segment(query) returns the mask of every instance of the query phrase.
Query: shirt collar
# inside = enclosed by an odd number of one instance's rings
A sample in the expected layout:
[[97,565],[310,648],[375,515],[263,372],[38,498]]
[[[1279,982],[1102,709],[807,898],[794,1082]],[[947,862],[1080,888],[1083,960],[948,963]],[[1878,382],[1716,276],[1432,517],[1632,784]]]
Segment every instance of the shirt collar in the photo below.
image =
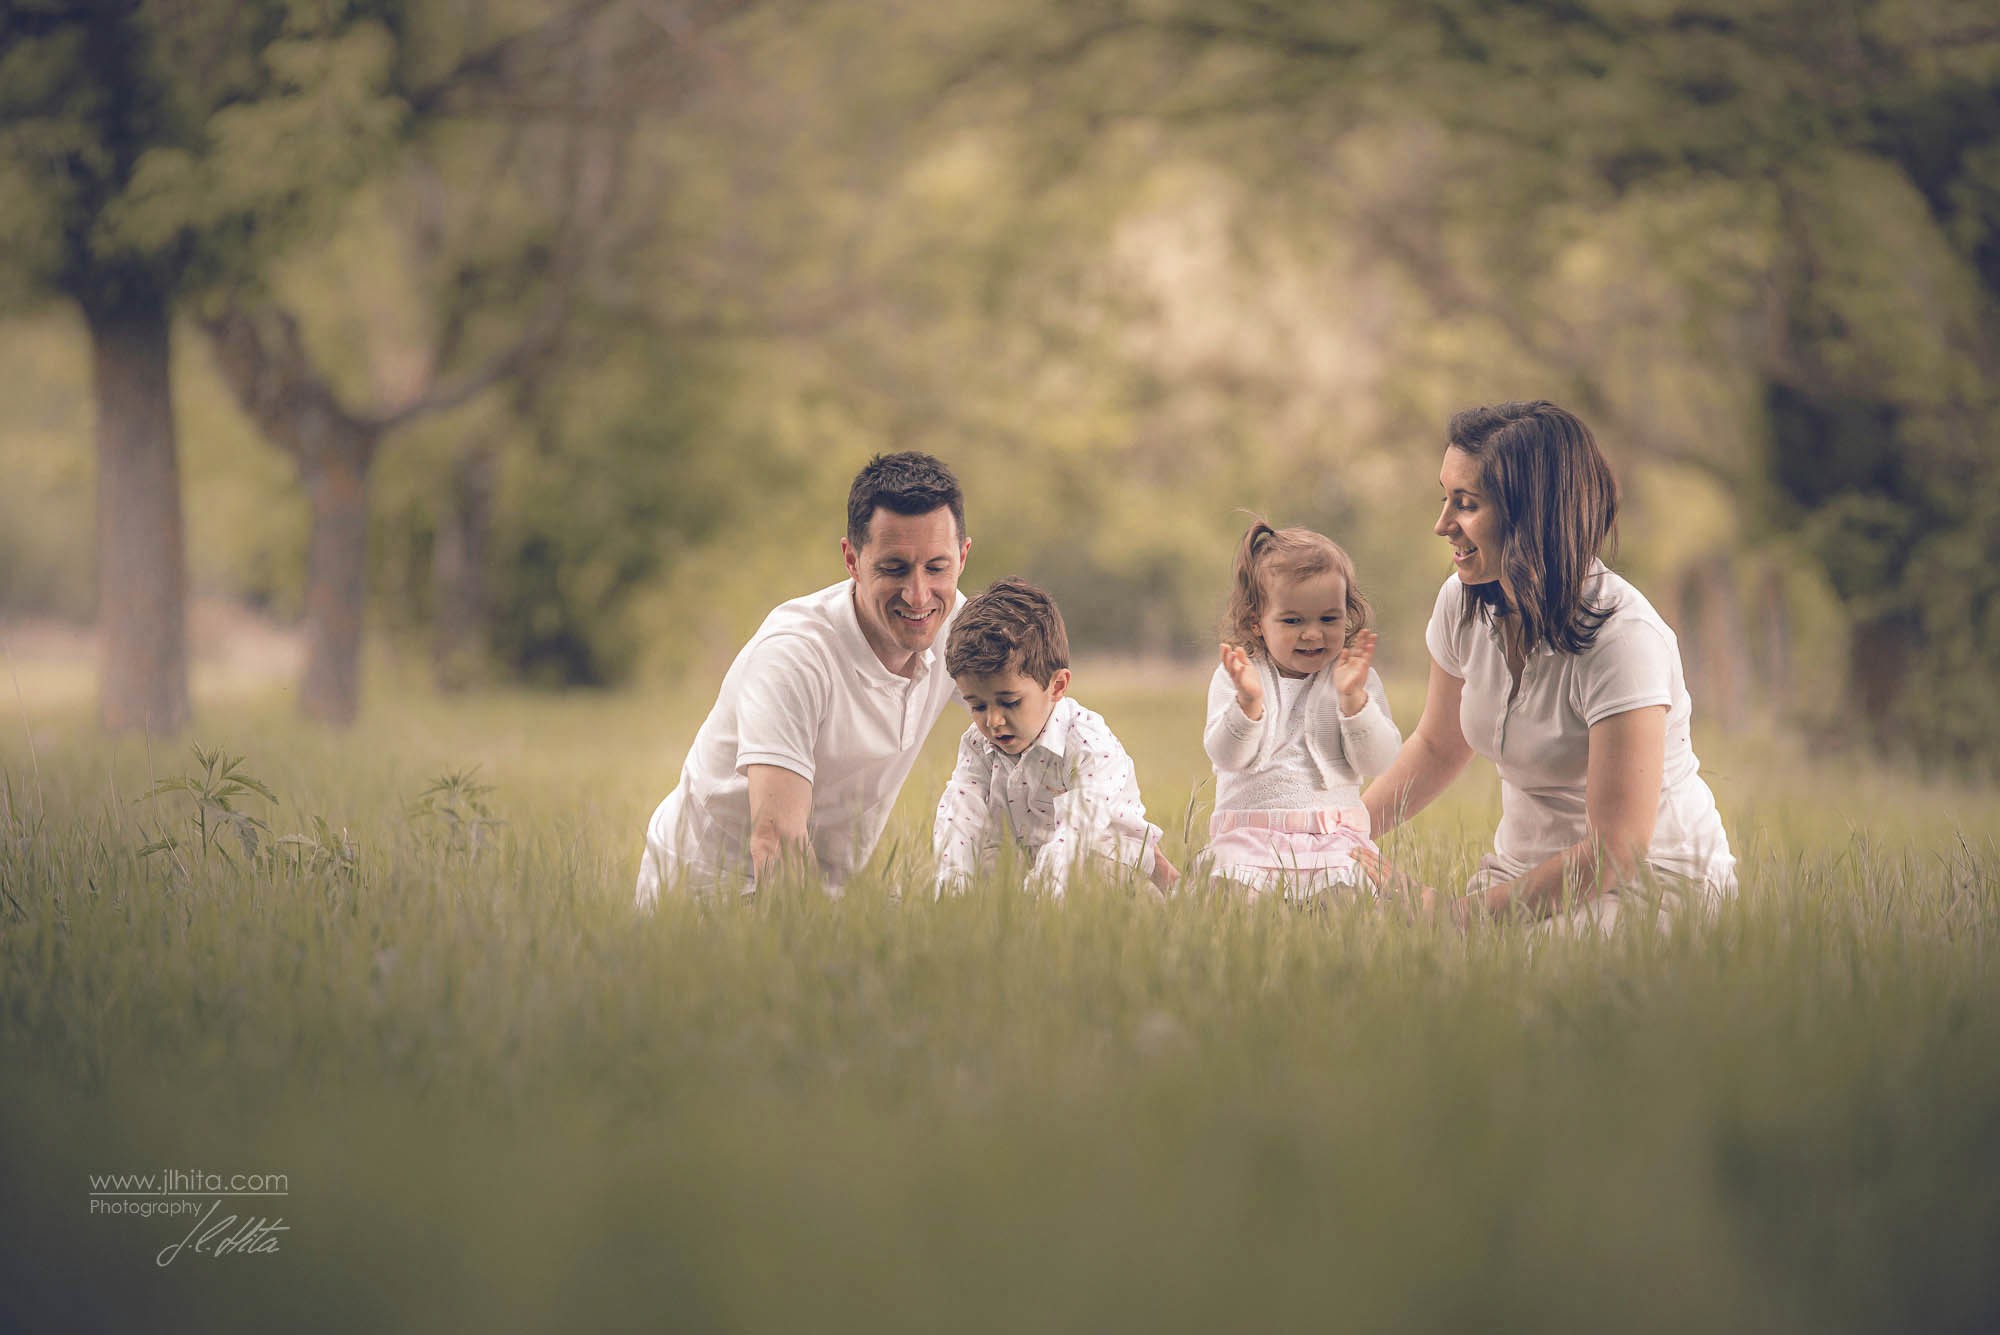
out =
[[1042,731],[1031,745],[1029,751],[1042,751],[1058,760],[1065,758],[1071,728],[1079,708],[1073,700],[1066,697],[1055,705]]

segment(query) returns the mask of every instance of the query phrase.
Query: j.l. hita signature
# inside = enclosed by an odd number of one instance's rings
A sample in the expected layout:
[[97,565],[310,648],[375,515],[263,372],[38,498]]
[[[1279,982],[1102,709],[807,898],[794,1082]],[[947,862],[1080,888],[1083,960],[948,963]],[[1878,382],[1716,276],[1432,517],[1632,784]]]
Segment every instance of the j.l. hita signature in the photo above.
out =
[[156,1257],[156,1265],[165,1268],[184,1252],[215,1257],[275,1253],[279,1251],[277,1234],[290,1231],[281,1218],[274,1221],[259,1217],[241,1220],[234,1214],[211,1223],[223,1203],[218,1198],[184,1238],[162,1249]]

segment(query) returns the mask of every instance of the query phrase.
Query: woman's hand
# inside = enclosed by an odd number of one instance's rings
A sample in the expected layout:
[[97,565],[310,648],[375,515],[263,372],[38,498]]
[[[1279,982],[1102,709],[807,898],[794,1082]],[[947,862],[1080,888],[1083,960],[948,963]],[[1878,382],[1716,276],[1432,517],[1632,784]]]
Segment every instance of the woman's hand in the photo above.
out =
[[1374,848],[1365,848],[1355,851],[1354,860],[1370,878],[1380,899],[1403,905],[1416,921],[1448,921],[1462,932],[1475,917],[1481,916],[1482,905],[1478,899],[1446,895],[1405,875]]
[[1333,672],[1333,682],[1337,691],[1342,714],[1348,717],[1356,716],[1365,706],[1368,700],[1366,690],[1368,675],[1378,640],[1377,632],[1362,629],[1355,637],[1352,643],[1343,648],[1336,661]]
[[1358,849],[1353,853],[1353,860],[1362,870],[1372,884],[1379,898],[1404,902],[1420,908],[1426,908],[1436,893],[1406,875],[1375,848],[1371,846]]
[[1221,663],[1236,687],[1238,705],[1245,716],[1253,720],[1261,719],[1263,711],[1263,685],[1261,672],[1242,647],[1223,643],[1220,647]]

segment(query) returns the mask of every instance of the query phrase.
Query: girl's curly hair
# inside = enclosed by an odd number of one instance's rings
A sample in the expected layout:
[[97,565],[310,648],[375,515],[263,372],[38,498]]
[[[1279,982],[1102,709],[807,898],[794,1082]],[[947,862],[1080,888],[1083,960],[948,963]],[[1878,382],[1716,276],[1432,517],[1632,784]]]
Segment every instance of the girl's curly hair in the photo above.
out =
[[1343,648],[1371,623],[1372,607],[1357,586],[1352,562],[1345,550],[1324,535],[1301,527],[1277,529],[1260,519],[1246,531],[1237,551],[1232,587],[1224,614],[1220,638],[1255,655],[1265,651],[1258,625],[1271,581],[1309,578],[1332,571],[1341,575],[1346,589],[1343,625]]

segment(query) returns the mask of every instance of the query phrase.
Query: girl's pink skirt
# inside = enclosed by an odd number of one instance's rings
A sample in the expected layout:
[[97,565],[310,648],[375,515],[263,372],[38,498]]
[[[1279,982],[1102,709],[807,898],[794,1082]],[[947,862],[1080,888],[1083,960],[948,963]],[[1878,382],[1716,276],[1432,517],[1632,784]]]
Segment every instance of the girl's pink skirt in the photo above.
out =
[[1213,812],[1206,854],[1212,874],[1241,883],[1258,894],[1282,891],[1291,899],[1309,898],[1330,887],[1362,885],[1361,871],[1353,856],[1361,849],[1374,847],[1368,836],[1369,821],[1365,807],[1308,810],[1249,810]]

